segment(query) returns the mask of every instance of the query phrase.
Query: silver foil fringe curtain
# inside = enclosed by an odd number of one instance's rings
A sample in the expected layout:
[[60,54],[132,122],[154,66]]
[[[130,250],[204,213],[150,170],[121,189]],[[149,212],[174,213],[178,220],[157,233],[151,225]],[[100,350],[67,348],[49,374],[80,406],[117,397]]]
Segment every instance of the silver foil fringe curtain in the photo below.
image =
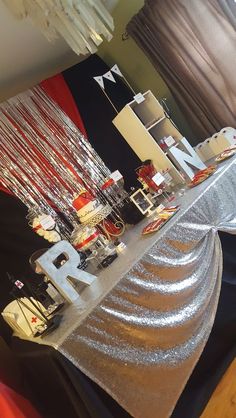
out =
[[39,87],[35,87],[5,102],[0,105],[0,132],[1,142],[0,165],[0,182],[17,196],[33,213],[44,213],[52,215],[59,223],[66,236],[68,227],[56,212],[62,212],[70,225],[77,221],[76,212],[72,205],[75,196],[82,189],[86,188],[94,195],[104,199],[101,194],[100,187],[110,174],[109,170],[84,136],[71,120],[51,98]]

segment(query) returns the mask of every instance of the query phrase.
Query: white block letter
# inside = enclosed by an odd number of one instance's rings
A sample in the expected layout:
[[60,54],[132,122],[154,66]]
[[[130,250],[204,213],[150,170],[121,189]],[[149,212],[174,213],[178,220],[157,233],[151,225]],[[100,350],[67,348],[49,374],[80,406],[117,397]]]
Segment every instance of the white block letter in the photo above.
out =
[[[44,254],[36,260],[36,263],[54,284],[63,295],[67,301],[72,302],[76,300],[79,296],[77,292],[68,279],[78,280],[78,282],[82,282],[89,286],[95,279],[97,277],[78,268],[80,261],[80,256],[74,248],[69,242],[65,241],[61,241],[57,243]],[[56,267],[55,263],[59,256],[64,255],[66,260],[64,264],[58,267]]]
[[200,158],[193,148],[189,143],[186,138],[182,138],[179,142],[182,146],[184,150],[184,151],[180,149],[177,147],[171,147],[168,151],[172,158],[176,164],[180,169],[180,170],[184,172],[191,181],[194,176],[194,171],[190,168],[188,164],[189,164],[194,167],[199,169],[203,169],[207,167],[206,166]]

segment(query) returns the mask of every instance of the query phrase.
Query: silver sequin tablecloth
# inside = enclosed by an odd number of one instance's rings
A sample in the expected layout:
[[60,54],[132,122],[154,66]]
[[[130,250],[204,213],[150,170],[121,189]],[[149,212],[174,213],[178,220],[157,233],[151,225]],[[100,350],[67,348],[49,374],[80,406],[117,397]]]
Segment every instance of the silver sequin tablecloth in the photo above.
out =
[[140,233],[147,220],[127,233],[126,240],[129,248],[108,269],[104,270],[98,280],[84,291],[78,303],[68,309],[61,327],[54,333],[43,340],[44,343],[53,345],[82,371],[102,387],[135,418],[165,418],[169,417],[205,345],[214,321],[221,286],[222,266],[222,252],[217,230],[236,233],[236,159],[231,159],[219,168],[214,175],[201,185],[188,191],[181,201],[181,210],[157,233],[148,237],[141,238]]

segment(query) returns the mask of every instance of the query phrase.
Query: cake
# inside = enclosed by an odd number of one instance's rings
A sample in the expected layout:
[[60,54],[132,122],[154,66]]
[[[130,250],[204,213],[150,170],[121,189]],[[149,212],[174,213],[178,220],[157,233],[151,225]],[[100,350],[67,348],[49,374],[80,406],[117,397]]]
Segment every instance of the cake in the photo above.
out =
[[100,235],[96,228],[92,228],[88,226],[83,226],[81,225],[74,230],[72,236],[72,242],[74,246],[77,250],[84,251],[88,250],[91,246],[96,243],[97,240]]
[[76,209],[77,215],[79,219],[82,224],[86,224],[99,213],[104,209],[104,207],[100,202],[99,200],[95,198],[89,193],[85,190],[84,190],[80,192],[79,196],[76,197],[73,202],[73,207]]

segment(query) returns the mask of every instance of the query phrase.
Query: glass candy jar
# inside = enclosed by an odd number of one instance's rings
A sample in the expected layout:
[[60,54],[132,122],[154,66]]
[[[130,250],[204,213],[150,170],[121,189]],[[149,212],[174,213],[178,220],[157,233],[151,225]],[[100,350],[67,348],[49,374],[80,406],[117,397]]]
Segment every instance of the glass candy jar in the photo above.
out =
[[62,240],[62,236],[61,235],[60,230],[56,222],[51,215],[49,215],[45,213],[37,214],[33,211],[29,211],[27,218],[29,226],[40,236],[44,237],[43,238],[51,243],[55,243],[60,241]]
[[99,268],[106,267],[113,262],[117,255],[116,249],[114,245],[95,228],[89,227],[90,226],[78,225],[74,230],[71,237],[71,241],[73,245],[77,250],[85,253],[87,257],[87,261],[90,261],[95,268]]

